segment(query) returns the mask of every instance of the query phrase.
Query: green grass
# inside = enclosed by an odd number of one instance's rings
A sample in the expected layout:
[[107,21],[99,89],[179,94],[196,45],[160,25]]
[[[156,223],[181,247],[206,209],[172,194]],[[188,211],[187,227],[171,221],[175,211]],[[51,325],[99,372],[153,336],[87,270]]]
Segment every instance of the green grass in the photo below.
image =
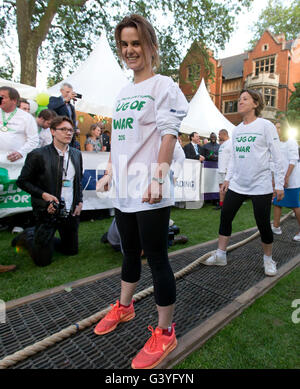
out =
[[[46,267],[36,267],[26,251],[17,252],[11,247],[12,233],[5,231],[0,233],[0,250],[1,256],[0,263],[4,265],[17,264],[17,271],[0,274],[0,299],[7,301],[25,296],[40,291],[93,275],[121,266],[122,260],[121,254],[116,252],[108,245],[100,242],[101,235],[109,229],[112,218],[81,222],[79,229],[79,254],[75,256],[65,256],[55,253],[51,264]],[[176,245],[170,248],[169,252],[217,238],[220,215],[220,211],[213,210],[212,204],[206,204],[201,209],[191,210],[172,208],[171,217],[180,228],[180,234],[188,235],[189,241],[184,245]],[[247,201],[240,209],[233,223],[233,233],[255,226],[251,202]]]
[[231,322],[203,345],[200,350],[194,352],[181,363],[175,366],[175,369],[289,369],[300,369],[300,323],[294,324],[291,317],[294,310],[291,306],[292,301],[300,298],[300,268],[298,267],[289,275],[278,282],[274,288],[249,307],[238,317]]
[[[177,369],[204,369],[287,368],[300,368],[299,356],[300,342],[300,324],[293,324],[291,320],[292,309],[291,302],[295,299],[300,298],[300,290],[299,283],[300,269],[298,268],[282,280],[270,291],[258,300],[216,335],[204,344],[199,351],[193,353],[181,363],[176,366]],[[100,239],[103,233],[107,231],[112,219],[107,219],[81,222],[79,232],[79,255],[72,257],[66,257],[55,253],[52,264],[44,268],[36,267],[26,252],[16,253],[10,244],[13,235],[9,232],[0,232],[0,240],[1,264],[16,264],[18,269],[14,272],[0,274],[0,299],[7,301],[25,296],[46,289],[57,286],[121,266],[122,258],[120,253],[116,253],[109,245],[100,243]],[[170,248],[169,252],[217,238],[220,212],[212,209],[212,205],[206,204],[203,208],[196,210],[189,210],[173,208],[171,212],[171,217],[180,228],[180,233],[188,236],[189,242],[184,245],[177,245]],[[251,202],[247,201],[241,208],[233,223],[233,233],[255,226]],[[285,208],[283,214],[289,212]]]

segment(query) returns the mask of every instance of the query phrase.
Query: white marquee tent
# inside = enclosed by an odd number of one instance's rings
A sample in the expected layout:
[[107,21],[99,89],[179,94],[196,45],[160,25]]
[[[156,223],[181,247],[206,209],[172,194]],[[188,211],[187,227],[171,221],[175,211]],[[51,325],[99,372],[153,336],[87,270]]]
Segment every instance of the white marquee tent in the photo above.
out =
[[105,32],[102,32],[101,36],[94,49],[84,63],[72,74],[67,78],[59,83],[48,89],[48,93],[53,96],[60,96],[60,86],[65,82],[72,84],[74,92],[82,94],[82,99],[78,99],[75,104],[75,109],[81,112],[112,117],[113,106],[117,95],[121,88],[129,82],[114,56],[107,40]]
[[227,129],[230,135],[235,126],[228,120],[227,120],[217,108],[213,102],[206,88],[205,83],[203,78],[196,93],[192,99],[189,104],[189,110],[187,116],[183,120],[181,124],[180,132],[187,134],[189,134],[195,131],[201,136],[205,137],[209,137],[210,133],[214,132],[218,135],[219,130],[223,129]]
[[22,98],[30,99],[33,100],[36,96],[38,93],[38,91],[36,87],[33,87],[28,85],[10,81],[0,78],[0,86],[8,86],[16,89],[19,93]]

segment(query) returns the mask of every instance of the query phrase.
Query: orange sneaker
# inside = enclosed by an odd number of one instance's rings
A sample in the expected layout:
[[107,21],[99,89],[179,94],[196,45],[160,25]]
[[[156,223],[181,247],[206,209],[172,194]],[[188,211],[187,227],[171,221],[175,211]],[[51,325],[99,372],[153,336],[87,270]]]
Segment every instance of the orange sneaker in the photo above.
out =
[[120,322],[126,322],[134,318],[135,314],[133,304],[133,300],[128,308],[121,307],[118,299],[115,305],[111,304],[112,309],[106,315],[97,325],[94,330],[94,333],[98,335],[102,335],[110,332],[114,330]]
[[136,356],[133,360],[131,366],[134,369],[149,369],[153,368],[159,364],[177,345],[177,341],[175,333],[175,322],[172,326],[172,334],[169,336],[163,334],[163,329],[156,327],[155,332],[151,326],[147,327],[152,333],[152,335],[145,344],[143,348]]

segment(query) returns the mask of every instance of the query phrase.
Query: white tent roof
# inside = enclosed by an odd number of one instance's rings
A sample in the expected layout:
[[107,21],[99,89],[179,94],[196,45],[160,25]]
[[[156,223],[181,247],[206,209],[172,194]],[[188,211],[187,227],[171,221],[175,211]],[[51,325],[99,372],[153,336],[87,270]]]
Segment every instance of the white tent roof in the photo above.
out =
[[122,87],[129,82],[114,56],[107,40],[105,32],[102,32],[101,36],[94,49],[84,63],[80,67],[80,68],[63,81],[48,89],[48,93],[53,96],[60,96],[60,86],[65,82],[72,84],[73,90],[77,93],[82,94],[82,99],[78,99],[75,104],[75,109],[79,111],[99,115],[107,116],[111,117],[114,103],[117,95]]
[[218,135],[219,130],[223,129],[227,129],[230,136],[232,131],[235,126],[228,120],[227,120],[217,108],[210,97],[205,85],[203,78],[198,89],[198,90],[192,99],[189,104],[189,110],[187,116],[183,120],[181,124],[180,132],[188,134],[192,133],[193,131],[197,132],[200,136],[209,137],[210,133],[214,132]]
[[15,82],[7,80],[0,78],[0,86],[6,86],[11,87],[15,89],[19,92],[20,97],[27,99],[34,99],[38,93],[38,92],[37,88],[28,85]]

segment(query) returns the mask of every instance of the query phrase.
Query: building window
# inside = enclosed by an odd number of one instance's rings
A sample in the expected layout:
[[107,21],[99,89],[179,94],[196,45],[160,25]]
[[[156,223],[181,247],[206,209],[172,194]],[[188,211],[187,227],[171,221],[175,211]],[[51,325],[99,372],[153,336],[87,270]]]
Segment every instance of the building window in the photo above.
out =
[[276,89],[272,88],[265,87],[263,88],[252,88],[263,94],[264,99],[266,107],[271,107],[276,108]]
[[190,64],[192,65],[188,65],[187,70],[188,68],[188,80],[191,81],[199,80],[200,78],[200,64]]
[[232,101],[225,101],[224,104],[224,113],[233,113],[237,112],[237,107],[238,101],[236,100]]
[[268,44],[264,44],[263,47],[263,51],[267,51],[268,49]]
[[261,73],[263,72],[270,73],[274,73],[275,71],[275,57],[269,57],[259,60],[255,61],[255,75],[258,76],[260,72]]

